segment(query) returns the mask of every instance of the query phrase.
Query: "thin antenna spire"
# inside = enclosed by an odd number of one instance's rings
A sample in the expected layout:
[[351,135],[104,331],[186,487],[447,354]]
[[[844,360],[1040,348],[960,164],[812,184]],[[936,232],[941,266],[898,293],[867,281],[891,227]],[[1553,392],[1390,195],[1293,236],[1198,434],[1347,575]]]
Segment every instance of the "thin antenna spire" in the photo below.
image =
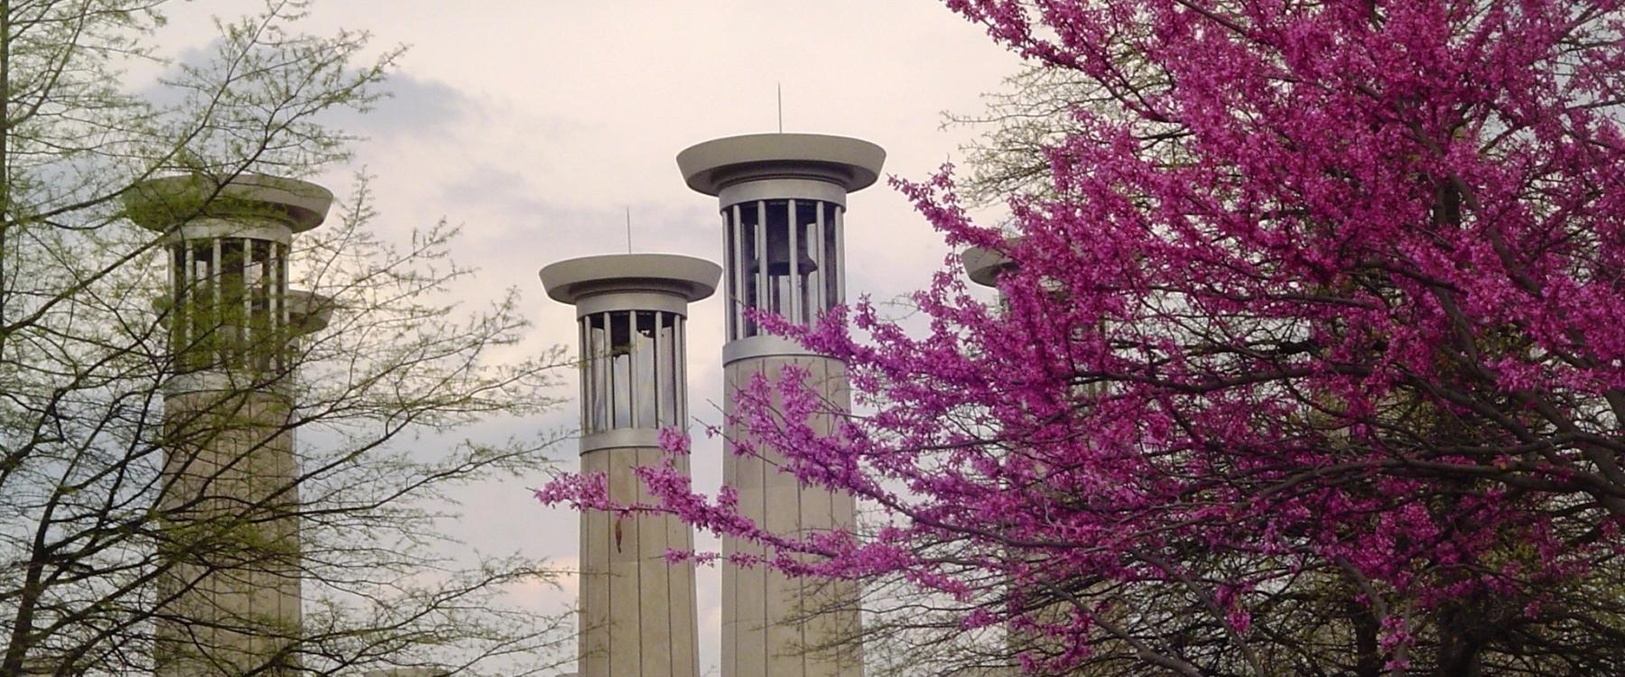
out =
[[778,123],[778,132],[782,134],[784,130],[783,123],[783,112],[782,89],[782,82],[776,84],[777,95]]
[[632,229],[630,211],[630,207],[626,205],[625,210],[627,249],[627,253],[632,253]]

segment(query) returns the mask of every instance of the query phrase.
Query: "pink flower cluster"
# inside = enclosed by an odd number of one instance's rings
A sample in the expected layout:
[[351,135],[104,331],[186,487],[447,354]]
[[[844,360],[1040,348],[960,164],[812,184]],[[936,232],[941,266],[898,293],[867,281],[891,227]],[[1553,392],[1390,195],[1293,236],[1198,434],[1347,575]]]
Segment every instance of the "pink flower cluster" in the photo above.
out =
[[[965,628],[999,625],[1066,644],[1067,651],[1027,652],[1022,665],[1056,667],[1088,660],[1090,642],[1123,641],[1175,668],[1216,660],[1281,674],[1258,646],[1286,623],[1282,593],[1307,591],[1348,602],[1350,631],[1386,670],[1452,661],[1461,610],[1538,622],[1566,590],[1614,560],[1625,498],[1625,140],[1616,117],[1625,87],[1620,3],[1597,0],[1325,0],[949,0],[948,5],[1024,56],[1082,75],[1106,102],[1074,110],[1076,133],[1046,152],[1052,183],[1041,195],[1011,197],[1015,232],[971,223],[955,199],[951,167],[926,181],[897,183],[951,245],[993,248],[1012,262],[999,280],[1000,303],[987,305],[948,269],[914,298],[931,327],[914,335],[862,304],[810,328],[768,325],[848,364],[862,413],[824,437],[804,423],[826,406],[791,373],[749,385],[741,412],[752,436],[733,445],[736,454],[771,445],[801,482],[854,493],[873,508],[877,529],[789,539],[738,518],[728,493],[707,501],[670,474],[648,473],[660,505],[700,527],[767,543],[770,564],[801,575],[864,579],[891,577],[961,604]],[[1123,608],[1141,590],[1174,591],[1221,650],[1199,653],[1172,639],[1172,615]],[[547,499],[597,507],[591,482],[575,480],[548,489]]]

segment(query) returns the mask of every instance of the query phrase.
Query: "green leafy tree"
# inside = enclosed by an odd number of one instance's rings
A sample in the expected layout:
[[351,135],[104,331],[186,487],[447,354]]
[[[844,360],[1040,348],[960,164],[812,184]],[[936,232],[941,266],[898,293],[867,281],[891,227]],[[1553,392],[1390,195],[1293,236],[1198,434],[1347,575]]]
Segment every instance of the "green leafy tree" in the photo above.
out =
[[[197,7],[146,0],[0,0],[0,477],[0,674],[112,675],[151,672],[166,656],[166,632],[228,621],[189,617],[186,586],[273,561],[302,587],[302,619],[292,628],[238,619],[213,631],[276,635],[276,648],[250,661],[210,666],[210,674],[358,674],[375,669],[440,666],[460,674],[537,674],[560,659],[552,644],[568,639],[563,618],[503,606],[498,598],[510,586],[550,583],[544,563],[516,556],[476,557],[440,534],[444,499],[458,485],[537,469],[550,438],[478,441],[463,430],[480,419],[531,414],[557,404],[547,393],[558,351],[514,363],[492,355],[526,328],[510,294],[475,312],[457,311],[446,290],[471,272],[447,258],[456,230],[440,224],[397,241],[383,237],[364,179],[322,227],[293,238],[288,277],[304,295],[302,335],[263,331],[234,303],[182,312],[172,299],[171,233],[149,231],[140,188],[161,177],[189,176],[216,187],[253,173],[302,178],[345,159],[349,136],[322,123],[325,113],[369,108],[397,52],[362,61],[365,34],[307,35],[299,29],[306,3],[272,1],[256,16],[216,23],[220,35],[204,56],[176,64],[152,38],[168,10],[199,11]],[[203,504],[187,486],[184,448],[239,436],[286,440],[296,434],[297,463],[286,475],[254,473],[258,442],[220,463],[250,469],[252,500]],[[256,337],[245,349],[277,356],[213,397],[205,415],[179,416],[165,385],[200,366],[187,360],[216,346],[177,345],[176,336],[223,336]],[[137,93],[125,81],[128,69],[156,67],[167,73],[157,85]],[[223,205],[221,193],[204,191],[186,216],[213,218]],[[254,393],[277,391],[276,416],[244,415]]]

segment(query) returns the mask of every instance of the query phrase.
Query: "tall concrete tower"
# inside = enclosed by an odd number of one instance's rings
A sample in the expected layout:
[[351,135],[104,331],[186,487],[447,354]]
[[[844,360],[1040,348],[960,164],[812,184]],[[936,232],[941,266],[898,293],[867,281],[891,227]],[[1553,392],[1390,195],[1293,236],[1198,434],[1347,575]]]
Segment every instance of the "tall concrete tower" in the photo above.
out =
[[[824,398],[843,411],[851,406],[845,365],[838,360],[810,353],[793,342],[765,334],[749,315],[752,310],[779,314],[797,323],[813,323],[825,310],[844,301],[844,216],[847,194],[875,183],[886,155],[880,147],[861,140],[833,136],[780,133],[721,138],[690,147],[676,158],[688,187],[719,199],[726,248],[727,342],[724,347],[725,410],[736,412],[736,391],[758,373],[775,380],[786,365],[806,368]],[[772,570],[723,565],[722,677],[854,677],[862,674],[861,647],[843,640],[858,628],[857,591],[853,586],[790,579]],[[769,448],[756,458],[724,454],[724,482],[738,490],[741,512],[777,534],[799,534],[849,525],[854,522],[854,501],[850,495],[800,487],[794,476],[777,472],[778,456]],[[723,553],[760,553],[759,547],[733,538],[724,538]],[[743,430],[730,429],[728,440],[738,440]],[[815,421],[829,433],[834,420]]]
[[[997,288],[999,279],[1004,274],[1014,269],[1014,262],[1001,252],[981,247],[971,247],[962,252],[961,261],[967,276],[974,283],[984,287]],[[984,673],[990,677],[1018,677],[1020,670],[1014,659],[1018,653],[1032,649],[1036,638],[1030,634],[1010,630],[1006,636],[1006,649],[1010,655],[1011,664],[1005,667],[989,669]]]
[[[653,500],[634,470],[639,466],[658,467],[665,461],[658,441],[659,430],[687,425],[686,330],[687,304],[712,295],[722,272],[714,263],[690,257],[658,254],[627,254],[580,258],[553,263],[539,272],[550,298],[576,306],[581,349],[581,471],[606,475],[611,499],[623,505]],[[695,576],[692,563],[669,564],[665,558],[668,549],[692,550],[692,530],[677,517],[666,515],[617,516],[600,510],[581,513],[580,578],[580,677],[699,677]],[[687,459],[678,459],[681,471],[687,473]]]
[[[984,287],[997,288],[1001,277],[1017,271],[1017,263],[1001,252],[980,247],[970,247],[961,254],[961,261],[967,276],[973,282]],[[1066,600],[1057,590],[1063,589],[1071,596],[1089,600],[1099,592],[1085,587],[1080,590],[1062,578],[1046,584],[1054,590],[1037,589],[1030,591],[1041,599],[1046,596],[1059,600],[1046,606],[1034,609],[1030,614],[1038,622],[1064,625],[1069,623],[1075,602]],[[1006,637],[1007,649],[1013,664],[995,675],[1014,677],[1021,673],[1014,660],[1022,652],[1030,652],[1041,656],[1062,654],[1069,648],[1064,641],[1045,637],[1038,633],[1010,630]],[[1091,660],[1101,664],[1126,663],[1133,659],[1135,649],[1121,640],[1097,631],[1092,638]],[[1062,673],[1056,673],[1056,677],[1085,677],[1103,672],[1085,667]]]
[[288,289],[288,258],[293,235],[322,224],[333,197],[329,191],[311,183],[245,174],[226,181],[203,177],[174,177],[144,182],[125,201],[132,221],[163,234],[162,246],[171,260],[169,296],[163,302],[173,374],[164,386],[165,461],[159,506],[165,522],[158,554],[166,569],[157,582],[155,663],[159,677],[293,674],[300,664],[295,653],[301,620],[298,472],[292,434],[292,349],[297,336],[326,322],[320,298]]

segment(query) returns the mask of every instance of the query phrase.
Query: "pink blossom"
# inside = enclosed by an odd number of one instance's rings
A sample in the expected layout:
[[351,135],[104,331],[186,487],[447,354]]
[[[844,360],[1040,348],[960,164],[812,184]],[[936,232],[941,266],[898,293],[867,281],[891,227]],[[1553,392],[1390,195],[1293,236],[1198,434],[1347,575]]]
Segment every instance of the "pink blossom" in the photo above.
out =
[[[1564,608],[1548,598],[1614,562],[1625,505],[1625,276],[1625,138],[1607,105],[1625,93],[1625,58],[1619,2],[1562,0],[1295,3],[1269,0],[948,0],[947,5],[1029,60],[1073,71],[1102,93],[1102,102],[1073,111],[1073,133],[1046,150],[1050,183],[1041,195],[1011,196],[1012,232],[971,221],[956,196],[953,169],[896,185],[952,246],[992,247],[1014,263],[999,280],[1000,304],[986,304],[947,268],[913,298],[929,325],[913,333],[862,301],[807,328],[761,317],[765,327],[847,362],[859,410],[826,436],[807,423],[830,413],[794,370],[744,387],[735,454],[774,448],[801,483],[857,494],[874,516],[874,529],[789,537],[739,518],[728,490],[707,499],[664,470],[644,475],[660,504],[623,508],[671,511],[699,527],[763,543],[761,564],[804,576],[893,581],[952,601],[965,628],[994,625],[1060,643],[1051,656],[1019,655],[1022,669],[1060,669],[1084,661],[1134,595],[1153,590],[1191,615],[1185,628],[1270,674],[1256,647],[1283,618],[1282,590],[1334,590],[1351,632],[1370,640],[1390,673],[1428,664],[1452,612],[1508,608],[1534,628]],[[1152,628],[1141,613],[1139,654],[1192,662],[1187,635]],[[581,477],[546,487],[539,498],[597,508],[601,490]],[[686,439],[668,435],[667,449],[686,454]]]

